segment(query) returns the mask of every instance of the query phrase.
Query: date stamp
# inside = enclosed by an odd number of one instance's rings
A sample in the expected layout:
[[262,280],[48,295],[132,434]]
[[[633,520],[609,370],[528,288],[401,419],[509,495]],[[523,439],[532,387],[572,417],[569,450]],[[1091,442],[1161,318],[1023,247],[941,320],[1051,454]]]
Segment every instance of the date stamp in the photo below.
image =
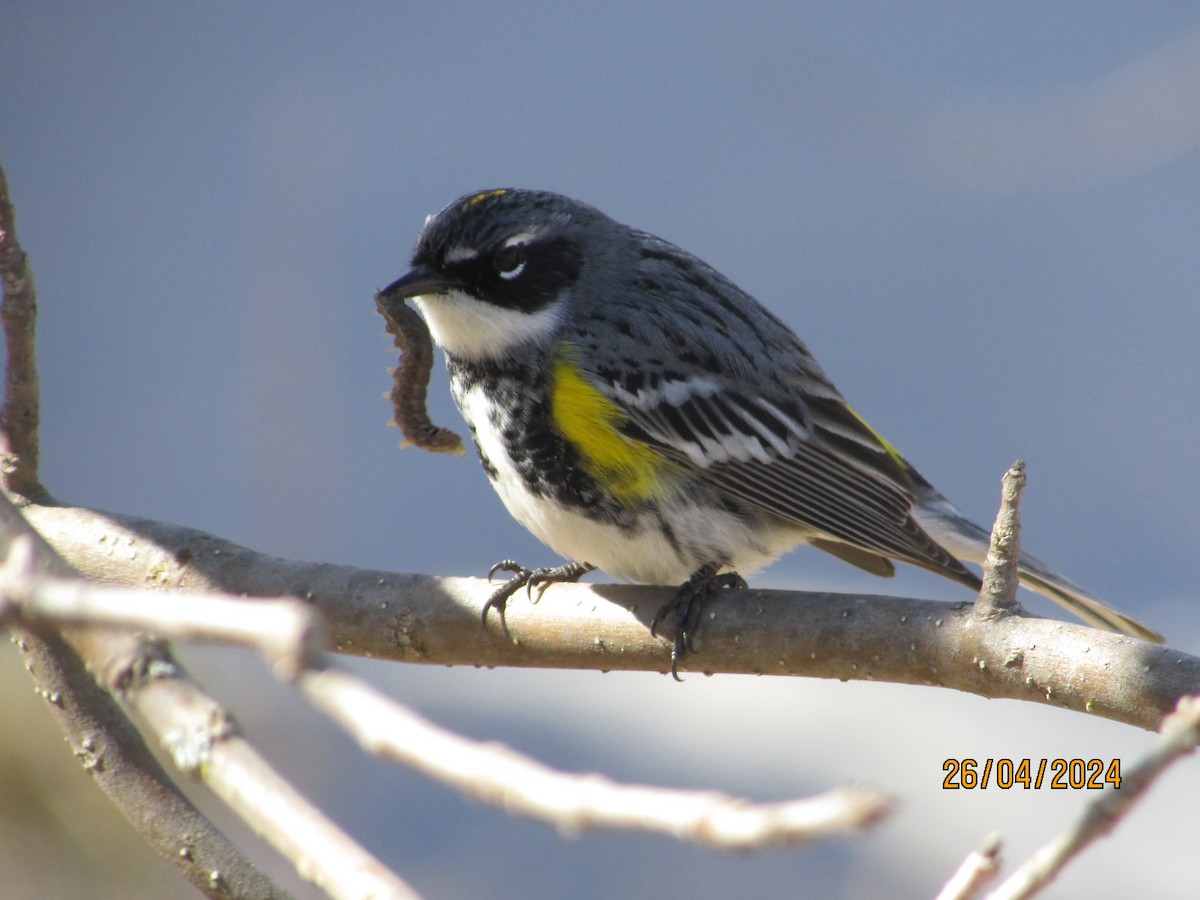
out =
[[986,758],[981,761],[973,758],[949,758],[944,761],[942,788],[948,790],[998,788],[1004,790],[1016,788],[1039,790],[1045,788],[1056,790],[1097,790],[1109,786],[1119,789],[1121,782],[1121,761],[1118,757],[1111,760],[1073,758],[1039,759]]

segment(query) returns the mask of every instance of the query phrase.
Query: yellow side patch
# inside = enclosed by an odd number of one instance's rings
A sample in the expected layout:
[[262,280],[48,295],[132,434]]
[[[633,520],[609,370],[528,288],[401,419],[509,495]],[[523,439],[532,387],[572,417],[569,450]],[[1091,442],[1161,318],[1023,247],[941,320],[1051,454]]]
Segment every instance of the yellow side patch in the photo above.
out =
[[509,192],[505,189],[497,189],[479,193],[473,196],[464,203],[462,209],[466,209],[490,198],[503,195]]
[[550,390],[552,417],[557,429],[579,452],[584,470],[606,488],[621,502],[635,502],[651,498],[662,493],[674,464],[645,445],[627,439],[617,430],[626,418],[620,407],[600,392],[573,363],[570,345],[565,344],[552,369]]

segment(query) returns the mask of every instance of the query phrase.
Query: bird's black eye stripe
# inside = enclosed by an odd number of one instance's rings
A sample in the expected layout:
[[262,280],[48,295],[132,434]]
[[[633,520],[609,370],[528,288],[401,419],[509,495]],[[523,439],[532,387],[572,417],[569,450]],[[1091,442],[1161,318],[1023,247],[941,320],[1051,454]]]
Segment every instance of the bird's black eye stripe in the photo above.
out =
[[526,249],[524,244],[517,243],[505,245],[499,248],[493,256],[493,263],[498,274],[504,279],[513,279],[520,275],[526,265]]

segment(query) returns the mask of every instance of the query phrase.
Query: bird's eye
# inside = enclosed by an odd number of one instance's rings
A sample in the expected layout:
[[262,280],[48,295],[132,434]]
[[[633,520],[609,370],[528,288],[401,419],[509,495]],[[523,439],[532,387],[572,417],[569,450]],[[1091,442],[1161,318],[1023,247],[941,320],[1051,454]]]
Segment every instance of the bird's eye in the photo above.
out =
[[509,280],[517,278],[524,270],[526,263],[526,253],[524,244],[511,244],[499,248],[494,255],[493,260],[496,270],[500,277]]

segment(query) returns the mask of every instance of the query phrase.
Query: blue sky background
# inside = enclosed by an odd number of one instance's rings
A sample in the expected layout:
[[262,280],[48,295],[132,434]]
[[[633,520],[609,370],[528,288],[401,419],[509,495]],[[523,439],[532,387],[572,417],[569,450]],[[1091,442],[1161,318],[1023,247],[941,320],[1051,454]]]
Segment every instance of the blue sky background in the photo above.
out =
[[[401,274],[422,217],[467,190],[510,185],[561,190],[698,253],[758,297],[800,333],[856,408],[964,511],[990,522],[1004,469],[1018,456],[1029,464],[1024,545],[1193,653],[1200,652],[1200,491],[1195,474],[1200,386],[1200,11],[1193,4],[961,3],[575,4],[12,4],[0,12],[0,148],[40,292],[44,481],[62,499],[198,526],[271,553],[383,568],[478,575],[503,556],[547,564],[553,557],[506,516],[475,462],[400,450],[383,395],[394,359],[371,293]],[[672,684],[658,675],[438,670],[361,664],[378,683],[443,723],[510,742],[551,763],[632,780],[710,786],[772,800],[864,778],[899,797],[901,813],[864,841],[748,857],[713,856],[654,839],[597,834],[572,841],[476,807],[404,773],[370,763],[278,689],[245,690],[262,675],[257,662],[222,652],[196,655],[199,676],[238,707],[245,725],[355,833],[429,896],[723,897],[927,895],[990,830],[1002,830],[1016,860],[1052,836],[1086,799],[1078,794],[942,793],[944,757],[1133,756],[1148,736],[1067,713],[912,688],[722,677]],[[1185,892],[1196,833],[1185,798],[1200,787],[1191,763],[1128,825],[1058,883],[1056,896]],[[812,551],[797,551],[754,580],[757,585],[884,591],[957,599],[960,588],[919,572],[883,583]],[[459,423],[440,374],[432,401],[436,421]]]

